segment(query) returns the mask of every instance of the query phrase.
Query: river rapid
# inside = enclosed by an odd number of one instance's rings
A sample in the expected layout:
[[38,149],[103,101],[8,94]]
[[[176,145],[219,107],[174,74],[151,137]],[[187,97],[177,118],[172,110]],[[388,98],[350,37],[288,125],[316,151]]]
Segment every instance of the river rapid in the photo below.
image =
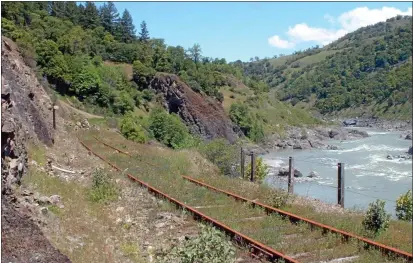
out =
[[[405,155],[413,141],[400,138],[401,132],[388,132],[364,128],[356,128],[366,131],[371,137],[350,141],[342,141],[330,140],[329,144],[338,146],[341,150],[323,150],[319,149],[299,150],[284,150],[272,151],[262,156],[265,162],[271,169],[270,175],[265,179],[265,183],[276,188],[287,189],[286,178],[274,175],[274,170],[280,167],[288,166],[288,157],[293,156],[295,168],[302,172],[303,177],[295,179],[294,192],[299,195],[318,199],[328,203],[337,204],[337,164],[340,162],[344,163],[345,173],[345,207],[365,210],[369,204],[378,198],[386,201],[386,210],[394,216],[396,201],[399,196],[412,188],[412,160],[407,160],[396,158],[391,160],[387,159],[387,155]],[[317,173],[319,177],[311,178],[306,177],[313,171]]]

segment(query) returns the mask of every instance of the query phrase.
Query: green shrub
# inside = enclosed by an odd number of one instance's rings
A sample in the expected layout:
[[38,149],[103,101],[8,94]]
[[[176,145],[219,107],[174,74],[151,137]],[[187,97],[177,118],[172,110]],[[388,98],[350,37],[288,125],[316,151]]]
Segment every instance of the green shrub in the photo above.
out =
[[276,192],[272,192],[270,196],[268,198],[268,202],[270,206],[277,208],[282,208],[286,206],[289,198],[289,196],[288,192],[284,192],[278,191]]
[[239,176],[240,158],[240,153],[239,149],[236,145],[232,145],[228,143],[225,139],[216,139],[206,143],[202,143],[199,147],[199,152],[207,159],[217,166],[224,175]]
[[390,215],[386,213],[384,206],[385,206],[385,201],[377,200],[375,201],[377,202],[370,203],[369,206],[368,210],[362,222],[364,229],[368,232],[372,233],[373,235],[377,235],[384,231],[389,227]]
[[121,90],[123,91],[117,92],[117,91],[113,94],[115,94],[113,105],[114,112],[118,114],[124,114],[129,111],[132,111],[134,108],[136,102],[135,101],[128,93],[128,92]]
[[127,112],[129,113],[125,114],[121,121],[120,130],[121,128],[121,133],[129,140],[131,140],[140,143],[146,143],[148,140],[145,130],[142,126],[143,122],[140,118],[136,116],[131,112]]
[[189,133],[188,129],[185,125],[176,114],[169,114],[164,110],[160,108],[155,108],[151,113],[149,119],[149,128],[153,135],[156,139],[169,147],[171,147],[174,149],[181,149],[186,147],[191,143],[192,139]]
[[[257,157],[255,161],[255,170],[254,181],[261,182],[267,176],[269,171],[267,170],[269,169],[267,164],[264,163],[262,158],[258,157]],[[249,163],[246,170],[246,175],[248,175],[247,178],[249,178],[249,176],[251,173],[251,163]]]
[[210,226],[205,225],[201,225],[201,232],[199,236],[195,238],[187,240],[178,246],[174,247],[169,253],[160,260],[160,262],[195,263],[201,263],[205,262],[212,263],[231,263],[235,262],[235,249],[231,242],[227,239],[223,233]]
[[142,98],[148,101],[152,101],[153,98],[155,94],[153,94],[155,93],[151,90],[146,89],[142,91]]
[[92,186],[89,193],[90,199],[95,202],[104,202],[116,200],[116,199],[118,195],[118,190],[114,184],[110,182],[109,176],[102,170],[101,169],[97,169],[93,172],[92,179]]
[[408,189],[408,192],[402,195],[397,199],[396,210],[396,215],[399,220],[411,221],[412,219],[412,212],[413,206],[412,191]]
[[135,60],[133,64],[133,78],[136,83],[141,87],[146,88],[151,78],[155,75],[156,71],[153,68],[145,66],[143,63],[138,60]]

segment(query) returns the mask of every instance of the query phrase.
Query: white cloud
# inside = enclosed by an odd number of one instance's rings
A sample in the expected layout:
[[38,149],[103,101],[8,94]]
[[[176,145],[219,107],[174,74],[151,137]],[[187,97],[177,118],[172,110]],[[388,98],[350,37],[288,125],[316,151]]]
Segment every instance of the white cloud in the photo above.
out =
[[412,7],[408,8],[404,13],[403,11],[393,7],[383,7],[380,9],[370,9],[366,7],[360,7],[345,13],[341,14],[338,18],[339,23],[341,24],[342,28],[349,31],[353,31],[359,28],[377,23],[399,15],[412,15]]
[[297,44],[303,42],[315,42],[319,44],[326,45],[349,33],[358,29],[359,28],[377,23],[399,15],[412,15],[412,8],[410,7],[405,11],[392,7],[383,7],[380,9],[370,9],[367,7],[359,7],[350,11],[343,13],[337,17],[334,17],[329,14],[324,15],[324,18],[330,23],[339,25],[338,29],[332,29],[312,27],[304,23],[297,24],[290,28],[287,32],[289,39],[285,40],[281,39],[278,35],[276,35],[268,39],[268,43],[273,46],[280,48],[292,48]]
[[290,27],[287,33],[293,40],[295,43],[302,42],[306,42],[313,41],[318,42],[323,44],[329,43],[345,35],[347,31],[342,29],[338,30],[328,30],[323,28],[309,27],[307,24],[304,23],[295,25],[293,28]]
[[272,46],[279,48],[286,49],[291,48],[295,46],[295,44],[286,40],[281,39],[278,35],[274,35],[268,39],[268,43]]

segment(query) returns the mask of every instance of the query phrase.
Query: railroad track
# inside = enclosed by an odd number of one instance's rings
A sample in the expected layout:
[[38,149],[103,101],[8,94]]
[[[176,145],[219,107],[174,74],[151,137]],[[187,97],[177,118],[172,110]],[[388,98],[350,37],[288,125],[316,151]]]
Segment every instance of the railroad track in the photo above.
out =
[[[197,219],[208,222],[225,232],[238,244],[247,246],[254,257],[259,257],[272,262],[282,258],[286,262],[329,262],[338,258],[362,262],[362,258],[369,252],[360,248],[358,243],[362,243],[392,256],[399,258],[389,262],[412,262],[412,255],[408,253],[338,229],[292,214],[217,188],[195,179],[186,176],[182,177],[174,175],[172,182],[155,177],[160,167],[152,160],[142,160],[142,155],[139,163],[147,165],[134,166],[133,159],[138,156],[115,147],[92,135],[89,145],[82,141],[81,142],[88,150],[121,172],[127,168],[140,175],[139,178],[128,173],[129,178],[137,182],[158,197],[163,198],[188,211]],[[284,216],[295,224],[285,224]],[[319,228],[323,231],[311,231],[315,228]],[[310,229],[300,223],[311,225]],[[107,153],[109,149],[115,151]],[[93,149],[89,146],[93,144]]]

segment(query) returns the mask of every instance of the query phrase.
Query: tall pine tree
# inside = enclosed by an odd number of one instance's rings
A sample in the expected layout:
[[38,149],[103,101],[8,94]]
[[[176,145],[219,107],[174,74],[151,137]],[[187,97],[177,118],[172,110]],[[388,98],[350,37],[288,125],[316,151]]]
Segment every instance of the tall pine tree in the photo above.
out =
[[66,1],[65,12],[65,17],[69,19],[73,24],[77,24],[79,23],[80,15],[80,10],[76,3],[77,2],[68,1],[67,3]]
[[141,30],[139,34],[139,40],[143,42],[147,42],[150,38],[149,36],[149,32],[147,28],[147,25],[145,21],[142,21],[141,26],[140,24]]
[[119,21],[119,15],[117,10],[113,2],[108,2],[107,4],[105,3],[100,10],[100,16],[102,25],[105,29],[105,30],[109,32],[113,35],[115,35]]
[[120,30],[122,33],[121,41],[127,43],[129,43],[136,39],[136,37],[135,28],[133,24],[133,20],[130,14],[126,8],[124,12],[123,11],[122,17],[120,23]]
[[55,1],[51,2],[51,15],[59,18],[63,18],[65,15],[65,2],[63,1]]
[[86,4],[83,16],[83,22],[84,24],[82,26],[89,29],[93,29],[99,26],[100,26],[100,19],[98,10],[94,2],[86,2]]

